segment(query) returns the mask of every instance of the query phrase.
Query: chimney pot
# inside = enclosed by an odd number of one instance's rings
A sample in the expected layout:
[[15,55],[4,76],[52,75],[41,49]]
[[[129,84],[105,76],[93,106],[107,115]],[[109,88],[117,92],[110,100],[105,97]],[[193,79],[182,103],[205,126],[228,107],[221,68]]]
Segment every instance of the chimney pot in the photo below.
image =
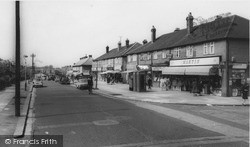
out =
[[129,48],[129,40],[127,38],[126,43],[126,47]]
[[119,40],[118,45],[118,52],[121,48],[121,42]]
[[177,28],[173,31],[175,32],[180,31],[180,28]]
[[147,42],[147,40],[145,38],[143,41],[143,44],[146,44]]
[[152,42],[155,42],[156,38],[156,30],[154,26],[153,26],[151,30],[151,38]]
[[110,52],[109,51],[109,46],[107,46],[106,49],[106,53]]

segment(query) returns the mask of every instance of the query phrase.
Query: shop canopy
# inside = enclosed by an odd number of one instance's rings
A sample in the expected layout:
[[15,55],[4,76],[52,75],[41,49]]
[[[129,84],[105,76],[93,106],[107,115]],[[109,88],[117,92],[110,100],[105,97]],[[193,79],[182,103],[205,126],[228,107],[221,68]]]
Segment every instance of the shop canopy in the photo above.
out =
[[162,69],[162,74],[169,75],[184,75],[185,73],[185,67],[166,67]]
[[212,66],[192,66],[188,67],[166,67],[162,70],[162,74],[169,75],[214,75],[218,74],[218,68],[216,68]]
[[186,67],[185,74],[186,75],[211,75],[210,72],[210,68],[211,70],[212,66],[194,66],[192,67]]
[[120,71],[113,71],[109,70],[109,71],[102,72],[101,74],[105,74],[114,73],[112,74],[116,73],[120,73]]

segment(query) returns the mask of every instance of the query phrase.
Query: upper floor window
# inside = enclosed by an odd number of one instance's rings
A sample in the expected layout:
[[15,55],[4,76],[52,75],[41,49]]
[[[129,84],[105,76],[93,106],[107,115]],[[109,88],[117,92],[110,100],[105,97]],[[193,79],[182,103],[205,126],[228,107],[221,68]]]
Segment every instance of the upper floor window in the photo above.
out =
[[210,42],[210,51],[209,49],[210,54],[214,54],[214,42]]
[[166,56],[167,52],[165,51],[163,51],[162,54],[162,58],[166,58]]
[[133,55],[133,61],[137,61],[137,55],[135,55],[137,54]]
[[193,46],[188,46],[186,49],[186,56],[189,57],[193,57]]
[[214,54],[215,49],[214,48],[214,42],[209,42],[211,43],[204,43],[203,48],[203,54],[205,55],[210,54]]
[[175,48],[176,57],[180,57],[180,52],[181,48],[177,48],[176,50]]
[[147,60],[151,60],[151,53],[148,53],[147,56]]
[[158,54],[159,53],[155,52],[153,54],[153,59],[158,59]]

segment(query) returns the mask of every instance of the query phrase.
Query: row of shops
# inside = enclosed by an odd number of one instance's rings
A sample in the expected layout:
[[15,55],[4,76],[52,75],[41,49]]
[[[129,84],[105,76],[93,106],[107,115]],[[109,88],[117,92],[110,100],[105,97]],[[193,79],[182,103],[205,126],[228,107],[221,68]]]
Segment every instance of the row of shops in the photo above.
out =
[[[149,77],[152,78],[154,88],[155,87],[161,87],[161,79],[168,79],[170,82],[168,89],[171,90],[181,91],[185,91],[194,92],[192,91],[194,83],[202,85],[202,94],[213,94],[218,96],[222,96],[222,92],[230,88],[232,93],[230,94],[233,96],[240,96],[241,94],[240,88],[244,83],[246,79],[248,72],[247,68],[247,64],[243,63],[235,63],[230,66],[230,71],[226,71],[225,67],[221,65],[221,57],[217,56],[218,57],[214,57],[200,58],[191,59],[169,60],[169,66],[133,65],[135,66],[133,69],[125,71],[118,71],[110,70],[103,72],[98,72],[98,80],[108,81],[106,83],[124,83],[128,84],[131,77],[131,73],[142,71],[147,71],[142,73],[146,75],[144,77],[146,78],[144,83],[147,84],[147,80]],[[229,72],[229,78],[225,78],[226,72]],[[224,86],[223,83],[228,83],[228,87]]]

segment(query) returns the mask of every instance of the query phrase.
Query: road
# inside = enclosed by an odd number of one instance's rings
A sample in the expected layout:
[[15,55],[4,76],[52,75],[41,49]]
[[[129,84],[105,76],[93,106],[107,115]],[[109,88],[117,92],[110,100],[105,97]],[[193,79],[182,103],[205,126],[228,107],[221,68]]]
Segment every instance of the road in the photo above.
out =
[[[194,146],[223,146],[227,147],[234,146],[249,146],[246,142],[231,139],[220,133],[202,128],[177,118],[171,117],[158,112],[141,107],[129,102],[104,97],[96,94],[90,95],[84,90],[79,90],[69,85],[63,85],[50,81],[46,81],[43,88],[36,88],[36,94],[33,113],[33,129],[32,131],[34,135],[63,135],[63,141],[64,147],[76,147],[109,146],[187,146],[185,147]],[[140,105],[144,105],[142,102]]]

